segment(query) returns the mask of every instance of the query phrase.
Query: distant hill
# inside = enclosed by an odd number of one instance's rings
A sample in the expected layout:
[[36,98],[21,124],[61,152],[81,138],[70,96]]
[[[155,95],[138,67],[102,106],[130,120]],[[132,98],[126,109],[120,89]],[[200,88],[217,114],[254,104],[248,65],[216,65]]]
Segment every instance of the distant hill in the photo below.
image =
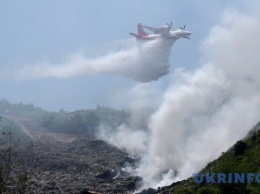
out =
[[[52,112],[44,110],[31,104],[25,104],[21,103],[17,104],[12,104],[3,98],[0,102],[0,116],[8,118],[19,118],[21,122],[22,118],[30,119],[32,121],[30,124],[36,123],[40,126],[51,131],[55,132],[71,134],[85,134],[89,136],[94,136],[96,130],[100,125],[104,125],[109,128],[114,129],[124,123],[131,125],[131,117],[133,116],[129,110],[118,110],[108,107],[98,106],[94,109],[79,110],[71,112],[68,112],[61,109],[59,112]],[[203,169],[199,172],[204,174],[209,173],[226,173],[252,173],[256,174],[260,173],[260,123],[258,123],[248,134],[245,138],[239,141],[217,159],[211,162]],[[260,184],[255,181],[250,183],[222,183],[218,184],[214,183],[207,183],[204,181],[200,184],[196,183],[193,178],[189,178],[189,179],[177,182],[169,186],[163,187],[156,190],[151,189],[151,192],[148,190],[142,193],[155,193],[161,194],[165,193],[184,194],[236,194],[260,194]],[[149,111],[140,119],[140,123],[135,123],[135,124],[145,128],[145,121],[150,113]],[[1,123],[3,126],[8,124],[6,120],[4,118]]]
[[33,104],[12,104],[4,99],[0,101],[0,115],[1,119],[0,126],[0,193],[92,193],[93,190],[106,194],[128,194],[131,190],[131,194],[141,183],[141,178],[130,174],[122,169],[135,165],[135,160],[131,158],[127,152],[120,150],[116,147],[94,137],[95,131],[100,125],[105,126],[110,132],[122,124],[131,125],[131,114],[129,110],[117,110],[112,108],[99,106],[94,109],[79,110],[71,112],[67,112],[63,110],[56,112],[50,112],[34,106]]
[[93,135],[96,128],[100,126],[101,124],[111,128],[115,128],[124,123],[129,123],[131,115],[129,110],[118,110],[108,107],[98,106],[94,109],[79,110],[71,112],[67,112],[62,109],[58,112],[52,112],[46,111],[38,107],[36,107],[32,104],[25,104],[21,103],[17,104],[13,104],[9,103],[5,98],[0,101],[0,116],[9,116],[22,117],[27,118],[50,130],[57,132],[68,133],[86,133],[90,135]]

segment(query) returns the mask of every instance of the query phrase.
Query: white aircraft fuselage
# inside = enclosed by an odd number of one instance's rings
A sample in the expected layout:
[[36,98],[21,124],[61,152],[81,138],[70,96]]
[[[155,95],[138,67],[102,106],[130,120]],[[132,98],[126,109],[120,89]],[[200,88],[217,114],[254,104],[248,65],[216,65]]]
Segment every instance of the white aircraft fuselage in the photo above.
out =
[[[139,40],[147,41],[156,39],[160,38],[165,39],[176,40],[180,38],[183,38],[190,39],[191,32],[187,31],[183,29],[172,30],[171,31],[169,27],[165,26],[158,28],[151,27],[145,26],[140,25],[142,24],[138,24],[138,34],[130,33],[130,34],[134,36]],[[143,27],[154,32],[154,34],[149,34],[145,32],[144,33]]]
[[178,29],[173,31],[171,30],[167,32],[169,32],[167,36],[167,33],[166,35],[162,34],[162,37],[167,38],[173,39],[176,40],[180,38],[183,38],[190,39],[191,32],[184,30]]

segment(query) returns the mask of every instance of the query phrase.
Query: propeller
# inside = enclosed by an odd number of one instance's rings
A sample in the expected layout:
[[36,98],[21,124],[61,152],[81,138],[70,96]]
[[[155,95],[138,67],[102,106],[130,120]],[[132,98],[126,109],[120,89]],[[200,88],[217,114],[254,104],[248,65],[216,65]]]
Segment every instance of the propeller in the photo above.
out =
[[172,22],[169,24],[168,22],[167,25],[169,28],[169,29],[172,28]]
[[180,29],[182,30],[186,29],[185,28],[185,24],[183,28],[181,26]]

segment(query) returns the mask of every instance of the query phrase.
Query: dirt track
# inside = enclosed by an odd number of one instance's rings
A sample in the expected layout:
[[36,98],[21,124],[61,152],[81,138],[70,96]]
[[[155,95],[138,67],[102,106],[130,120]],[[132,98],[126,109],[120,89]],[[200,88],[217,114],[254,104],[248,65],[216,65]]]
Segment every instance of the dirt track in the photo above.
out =
[[74,141],[78,138],[76,135],[70,134],[57,133],[49,131],[48,129],[44,128],[35,122],[32,121],[26,118],[18,117],[11,115],[5,116],[5,117],[15,122],[18,127],[31,139],[34,141],[41,141],[39,142],[51,141],[63,143],[69,143]]
[[121,169],[130,165],[134,165],[134,160],[129,157],[127,153],[117,149],[103,141],[84,136],[79,136],[52,132],[36,123],[26,118],[20,118],[9,115],[7,118],[15,122],[20,129],[34,142],[34,151],[38,158],[36,174],[38,178],[33,180],[33,184],[28,193],[55,193],[78,193],[84,189],[97,191],[106,194],[128,194],[133,192],[140,182],[142,180],[138,177],[131,176]]

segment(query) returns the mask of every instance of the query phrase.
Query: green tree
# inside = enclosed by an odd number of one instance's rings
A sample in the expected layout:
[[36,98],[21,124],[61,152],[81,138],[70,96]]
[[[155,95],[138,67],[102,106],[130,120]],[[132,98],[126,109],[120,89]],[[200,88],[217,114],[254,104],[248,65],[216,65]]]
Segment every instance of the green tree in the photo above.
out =
[[243,155],[245,152],[247,148],[247,144],[244,142],[240,140],[240,141],[237,142],[234,147],[234,152],[235,156]]

